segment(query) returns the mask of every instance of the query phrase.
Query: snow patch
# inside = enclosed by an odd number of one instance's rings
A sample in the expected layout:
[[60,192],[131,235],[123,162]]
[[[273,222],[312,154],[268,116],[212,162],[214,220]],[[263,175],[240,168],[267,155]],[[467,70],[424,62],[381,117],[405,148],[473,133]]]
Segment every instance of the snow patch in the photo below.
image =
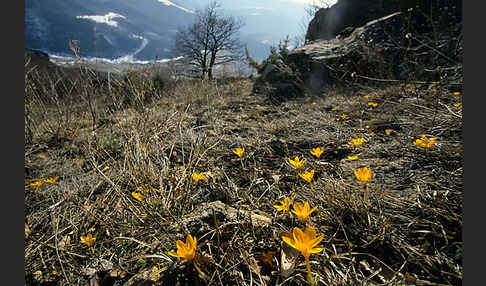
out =
[[[134,57],[137,54],[145,48],[149,41],[145,38],[141,36],[133,34],[131,36],[132,38],[141,39],[142,41],[141,45],[136,51],[131,54],[129,54],[119,58],[113,60],[114,63],[120,63],[135,62]],[[144,62],[149,63],[149,61],[138,61],[140,62]]]
[[[100,62],[114,64],[153,64],[154,62],[159,63],[165,63],[182,59],[184,57],[180,56],[175,58],[171,58],[159,59],[156,61],[150,60],[135,60],[132,56],[128,55],[126,56],[114,59],[101,58],[97,57],[82,57],[81,60],[85,62]],[[49,54],[49,58],[52,63],[59,65],[70,66],[75,64],[79,61],[77,59],[71,56],[66,56],[51,54]]]
[[117,22],[112,19],[117,18],[127,19],[126,18],[126,17],[117,13],[109,12],[108,14],[104,15],[90,15],[76,16],[77,19],[87,19],[93,21],[97,23],[103,23],[109,25],[109,26],[118,27],[118,22]]
[[194,11],[192,11],[183,7],[173,3],[173,2],[166,0],[158,0],[158,1],[167,6],[173,6],[182,10],[186,12],[194,14]]

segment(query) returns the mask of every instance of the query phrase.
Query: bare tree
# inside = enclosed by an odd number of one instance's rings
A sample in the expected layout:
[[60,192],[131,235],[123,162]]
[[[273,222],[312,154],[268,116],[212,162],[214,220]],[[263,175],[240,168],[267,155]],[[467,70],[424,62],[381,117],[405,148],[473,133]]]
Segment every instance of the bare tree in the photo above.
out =
[[213,68],[218,65],[240,60],[243,58],[243,46],[240,42],[238,36],[239,31],[244,24],[242,20],[234,17],[222,14],[220,5],[217,1],[213,1],[206,6],[203,10],[196,10],[196,22],[185,28],[180,28],[176,34],[175,41],[175,52],[180,55],[184,56],[188,64],[192,66],[194,71],[200,74],[202,78],[213,79]]

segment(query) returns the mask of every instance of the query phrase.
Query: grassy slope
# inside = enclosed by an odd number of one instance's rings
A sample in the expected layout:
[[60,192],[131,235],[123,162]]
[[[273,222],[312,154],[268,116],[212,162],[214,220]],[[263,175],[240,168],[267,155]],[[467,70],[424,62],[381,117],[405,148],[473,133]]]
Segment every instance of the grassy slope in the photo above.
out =
[[[299,256],[294,271],[287,279],[280,276],[282,242],[279,233],[303,226],[301,222],[276,210],[273,206],[287,196],[318,206],[307,223],[325,236],[320,245],[325,251],[310,256],[313,276],[321,285],[347,285],[378,284],[387,282],[432,285],[459,285],[462,280],[462,110],[454,105],[463,95],[454,95],[441,84],[434,86],[403,86],[391,85],[380,88],[344,89],[331,90],[322,97],[289,101],[277,106],[267,104],[264,99],[250,95],[252,81],[244,79],[220,83],[180,82],[143,108],[127,108],[108,113],[102,101],[96,102],[98,126],[93,130],[87,101],[76,101],[71,104],[69,121],[56,105],[33,101],[28,105],[34,130],[31,142],[25,145],[25,218],[30,232],[25,241],[25,271],[27,284],[53,281],[62,285],[84,285],[97,279],[100,285],[173,285],[267,285],[301,285],[307,283],[303,256]],[[215,217],[204,226],[184,223],[184,217],[200,214],[200,207],[217,200],[237,209],[256,212],[272,220],[260,225],[243,218],[235,222],[223,216]],[[191,264],[177,263],[166,252],[176,250],[175,241],[186,237],[188,232],[198,238],[197,253],[212,260],[201,264],[207,278],[199,278]],[[315,169],[314,190],[303,180],[297,177],[286,159],[297,155],[306,159],[304,170]],[[370,205],[362,203],[363,191],[353,174],[354,169],[366,166],[373,170],[373,178],[369,184]],[[437,144],[427,153],[411,143],[423,134],[437,137]],[[89,233],[98,234],[92,249],[80,243],[80,236]],[[31,182],[59,175],[57,183],[31,187]],[[193,172],[205,172],[209,180],[195,184],[190,177]],[[364,137],[366,143],[354,150],[347,142],[356,137]],[[318,145],[326,150],[319,160],[308,152]],[[243,166],[231,149],[244,145]],[[261,253],[273,254],[271,267],[262,263]],[[144,201],[135,200],[130,193],[143,190]],[[346,160],[349,155],[360,155],[357,161]],[[378,102],[378,107],[367,106],[368,101]],[[394,130],[388,137],[383,131],[388,128]]]

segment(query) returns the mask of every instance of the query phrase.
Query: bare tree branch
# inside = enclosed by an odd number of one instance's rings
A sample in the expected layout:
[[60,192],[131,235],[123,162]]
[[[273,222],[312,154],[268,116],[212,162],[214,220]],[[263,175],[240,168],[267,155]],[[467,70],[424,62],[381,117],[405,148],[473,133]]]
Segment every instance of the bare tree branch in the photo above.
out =
[[208,77],[210,80],[213,76],[213,68],[218,65],[224,64],[244,59],[243,54],[243,45],[237,37],[240,30],[244,24],[243,20],[232,16],[228,16],[221,13],[220,5],[217,1],[213,1],[206,6],[203,10],[196,10],[196,22],[185,28],[180,28],[176,34],[175,45],[175,52],[185,57],[186,63],[194,67],[202,78]]

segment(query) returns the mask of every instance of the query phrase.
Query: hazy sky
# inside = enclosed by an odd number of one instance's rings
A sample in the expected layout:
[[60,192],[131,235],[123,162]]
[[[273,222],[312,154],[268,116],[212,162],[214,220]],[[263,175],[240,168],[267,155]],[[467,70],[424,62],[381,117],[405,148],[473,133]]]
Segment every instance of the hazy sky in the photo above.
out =
[[336,0],[288,0],[288,1],[301,3],[306,4],[311,4],[321,6],[325,6],[325,4],[328,4],[329,6],[334,4],[338,1]]

